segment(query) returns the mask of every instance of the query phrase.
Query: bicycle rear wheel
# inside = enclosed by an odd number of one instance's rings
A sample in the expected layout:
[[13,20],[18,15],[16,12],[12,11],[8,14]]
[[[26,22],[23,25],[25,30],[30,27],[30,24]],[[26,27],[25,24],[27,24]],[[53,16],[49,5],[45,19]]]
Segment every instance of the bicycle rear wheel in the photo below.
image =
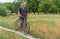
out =
[[20,20],[18,19],[17,19],[14,24],[16,32],[18,29],[19,31],[21,27],[20,23]]

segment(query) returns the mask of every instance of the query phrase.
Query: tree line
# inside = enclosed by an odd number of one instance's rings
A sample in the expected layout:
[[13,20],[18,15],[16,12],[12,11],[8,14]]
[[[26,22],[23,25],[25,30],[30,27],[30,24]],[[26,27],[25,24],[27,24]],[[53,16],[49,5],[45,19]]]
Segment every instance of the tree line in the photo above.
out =
[[17,13],[18,9],[18,7],[19,7],[21,3],[19,2],[14,2],[12,3],[0,3],[0,15],[7,16],[5,15],[10,15],[12,13]]
[[44,12],[45,14],[49,13],[58,14],[56,13],[60,14],[60,0],[29,0],[27,4],[27,6],[30,12],[34,12],[35,14],[35,12],[39,13],[40,12]]
[[[38,14],[42,12],[44,12],[46,14],[50,13],[51,14],[60,14],[60,0],[25,0],[27,1],[24,0],[25,3],[26,1],[26,6],[31,14],[32,11],[35,15],[36,11]],[[17,3],[16,0],[12,3],[0,3],[0,15],[5,14],[6,16],[5,12],[9,13],[7,12],[16,13],[17,13],[18,8],[22,2],[21,1],[23,0],[19,1],[21,0],[17,0]],[[7,11],[6,12],[6,10],[7,10]]]

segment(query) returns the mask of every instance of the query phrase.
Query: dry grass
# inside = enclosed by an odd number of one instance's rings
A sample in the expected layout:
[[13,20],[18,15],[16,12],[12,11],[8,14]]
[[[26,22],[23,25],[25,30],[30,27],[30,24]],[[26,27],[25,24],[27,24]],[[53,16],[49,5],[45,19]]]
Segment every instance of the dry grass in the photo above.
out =
[[60,16],[59,18],[60,15],[51,15],[47,14],[49,15],[29,15],[30,26],[31,26],[30,34],[36,37],[38,37],[42,39],[60,39]]
[[[42,39],[60,39],[60,15],[56,15],[46,14],[48,15],[44,14],[38,15],[29,14],[28,17],[28,21],[30,25],[30,34],[36,37],[38,37]],[[8,28],[14,29],[14,26],[13,25],[15,21],[18,17],[19,16],[13,15],[5,17],[0,17],[1,18],[0,21],[0,25],[1,25]],[[6,21],[6,22],[5,23],[5,21]],[[2,25],[2,23],[3,23],[3,24]]]

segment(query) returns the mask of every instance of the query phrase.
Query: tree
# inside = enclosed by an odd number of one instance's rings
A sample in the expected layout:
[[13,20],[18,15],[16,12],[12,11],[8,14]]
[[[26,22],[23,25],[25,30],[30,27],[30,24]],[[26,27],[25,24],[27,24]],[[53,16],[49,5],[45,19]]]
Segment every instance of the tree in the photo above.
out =
[[35,15],[35,12],[40,12],[38,11],[40,0],[29,0],[27,4],[27,6],[30,12],[34,12]]

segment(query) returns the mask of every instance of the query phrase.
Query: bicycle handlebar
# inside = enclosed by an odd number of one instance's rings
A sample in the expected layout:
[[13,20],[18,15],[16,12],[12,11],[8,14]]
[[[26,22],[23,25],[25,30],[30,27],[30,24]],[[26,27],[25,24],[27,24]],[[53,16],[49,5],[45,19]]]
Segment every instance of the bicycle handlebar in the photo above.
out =
[[27,17],[21,16],[19,16],[25,18]]

